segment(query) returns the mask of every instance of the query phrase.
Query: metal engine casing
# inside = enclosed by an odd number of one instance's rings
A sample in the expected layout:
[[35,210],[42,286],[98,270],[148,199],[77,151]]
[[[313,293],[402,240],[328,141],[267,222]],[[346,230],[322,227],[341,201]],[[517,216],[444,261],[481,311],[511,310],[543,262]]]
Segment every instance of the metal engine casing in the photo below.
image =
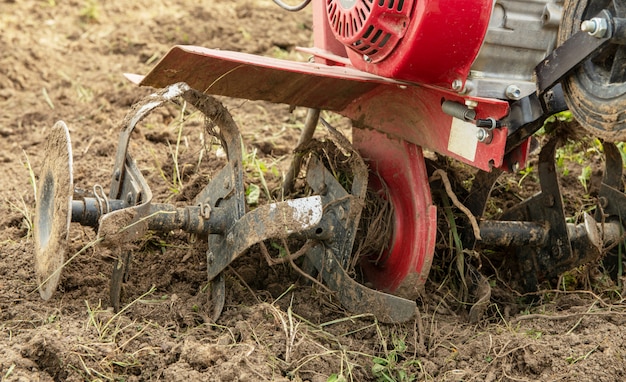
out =
[[474,62],[462,92],[473,96],[514,100],[527,96],[536,90],[534,75],[534,68],[541,61],[556,47],[558,30],[561,20],[563,0],[496,0],[487,33],[478,56]]
[[535,91],[534,67],[555,48],[562,9],[561,0],[326,0],[326,16],[335,38],[345,46],[351,64],[358,69],[384,77],[447,88],[469,96],[516,100]]

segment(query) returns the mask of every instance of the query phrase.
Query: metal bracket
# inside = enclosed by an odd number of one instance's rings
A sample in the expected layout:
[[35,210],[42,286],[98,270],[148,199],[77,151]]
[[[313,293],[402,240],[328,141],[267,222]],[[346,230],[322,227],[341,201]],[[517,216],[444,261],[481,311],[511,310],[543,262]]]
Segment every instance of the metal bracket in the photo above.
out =
[[541,62],[535,68],[535,72],[537,79],[537,83],[538,93],[541,94],[548,90],[552,87],[595,52],[609,43],[613,43],[624,44],[624,19],[613,16],[609,11],[605,9],[600,12],[594,19],[602,20],[606,22],[606,30],[600,35],[595,35],[586,31],[580,31],[574,34],[561,45],[555,49]]

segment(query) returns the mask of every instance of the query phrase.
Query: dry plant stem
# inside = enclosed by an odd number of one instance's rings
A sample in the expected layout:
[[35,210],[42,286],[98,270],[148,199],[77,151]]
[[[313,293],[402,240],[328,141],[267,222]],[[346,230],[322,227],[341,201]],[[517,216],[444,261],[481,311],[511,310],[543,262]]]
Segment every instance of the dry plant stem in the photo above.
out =
[[430,178],[429,182],[440,178],[443,183],[447,194],[451,200],[454,205],[458,208],[466,215],[469,220],[473,230],[474,235],[477,240],[481,240],[480,229],[478,223],[476,219],[473,215],[470,210],[461,203],[456,196],[453,191],[448,177],[445,171],[437,169]]
[[268,265],[272,266],[289,262],[293,269],[297,271],[301,275],[306,278],[313,283],[319,286],[328,293],[333,293],[330,290],[316,279],[312,277],[298,267],[293,261],[305,254],[308,250],[312,248],[317,244],[313,241],[307,241],[303,247],[293,254],[290,253],[285,243],[283,243],[288,254],[284,257],[279,259],[272,258],[267,248],[263,242],[260,243],[260,248],[262,253],[268,264]]
[[294,262],[294,256],[298,255],[296,258],[304,254],[317,243],[310,240],[299,250],[293,255],[291,255],[288,249],[287,244],[285,239],[282,240],[287,252],[287,257],[291,266],[295,270],[301,275],[320,287],[328,293],[333,293],[332,291],[316,279],[309,275],[297,266]]
[[420,310],[416,305],[415,311],[416,309],[416,316],[414,329],[417,333],[417,337],[418,339],[417,343],[415,347],[415,352],[414,357],[416,357],[418,352],[422,355],[426,353],[426,350],[424,340],[424,328]]
[[239,273],[230,265],[228,267],[230,271],[234,273],[235,275],[239,280],[257,301],[257,302],[261,302],[257,295],[252,289],[245,281]]
[[511,325],[522,321],[537,319],[558,320],[565,320],[579,317],[590,316],[626,316],[626,312],[612,311],[606,311],[604,312],[580,312],[568,314],[560,315],[536,314],[532,314],[516,317],[511,320]]
[[531,382],[531,380],[524,378],[516,378],[511,376],[507,374],[503,366],[502,371],[504,376],[509,379],[513,381],[526,382]]
[[[547,290],[542,290],[537,292],[526,294],[527,295],[537,295],[541,296],[549,293],[552,294],[563,294],[567,295],[576,294],[581,294],[588,295],[592,296],[594,300],[604,307],[609,308],[621,307],[621,304],[610,304],[604,301],[602,298],[592,291],[587,290],[583,290],[565,291],[557,289],[553,290],[545,289]],[[517,296],[526,296],[518,293]]]
[[504,351],[508,345],[511,341],[509,339],[496,355],[495,350],[494,348],[494,352],[495,358],[500,358],[505,357],[517,351],[525,348],[531,345],[531,343],[527,343],[523,345],[516,347],[505,352]]
[[[318,124],[320,113],[320,109],[308,109],[306,118],[303,130],[300,136],[296,147],[300,147],[301,145],[305,144],[311,140]],[[283,195],[287,195],[292,191],[294,182],[297,175],[299,173],[302,162],[302,157],[297,151],[293,158],[293,160],[289,168],[285,177],[282,189],[283,189]]]
[[293,254],[290,253],[286,246],[285,246],[287,253],[286,257],[279,258],[275,258],[271,257],[267,248],[263,242],[260,243],[261,250],[269,266],[273,266],[281,264],[289,263],[307,253],[306,252],[310,249],[315,245],[312,241],[307,241],[302,248]]

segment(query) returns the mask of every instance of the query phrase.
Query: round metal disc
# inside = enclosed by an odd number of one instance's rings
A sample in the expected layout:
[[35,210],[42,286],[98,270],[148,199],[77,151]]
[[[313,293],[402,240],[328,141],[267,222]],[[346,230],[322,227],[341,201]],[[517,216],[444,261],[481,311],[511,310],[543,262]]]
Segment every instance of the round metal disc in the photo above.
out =
[[45,150],[45,156],[40,177],[37,186],[37,194],[34,224],[35,260],[35,271],[40,294],[44,300],[48,300],[57,288],[65,258],[67,248],[69,229],[71,218],[71,206],[73,194],[72,161],[71,145],[68,128],[64,122],[60,121],[53,126],[47,140]]

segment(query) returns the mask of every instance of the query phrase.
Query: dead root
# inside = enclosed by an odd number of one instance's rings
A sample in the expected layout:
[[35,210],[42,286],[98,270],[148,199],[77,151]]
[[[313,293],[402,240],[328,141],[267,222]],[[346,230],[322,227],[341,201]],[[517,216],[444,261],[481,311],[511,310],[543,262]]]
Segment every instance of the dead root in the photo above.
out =
[[381,190],[377,191],[368,188],[365,205],[362,214],[356,241],[359,244],[354,252],[352,266],[355,267],[360,259],[364,256],[369,257],[369,261],[379,263],[389,246],[393,232],[393,216],[394,212],[393,205],[388,194],[387,188],[381,179],[383,186]]
[[466,215],[469,220],[473,230],[475,238],[479,241],[481,238],[480,233],[480,229],[478,223],[476,219],[469,209],[462,204],[458,199],[456,195],[453,191],[449,180],[447,174],[444,170],[436,169],[430,179],[430,181],[437,179],[440,179],[443,183],[447,194],[450,199],[454,205]]

